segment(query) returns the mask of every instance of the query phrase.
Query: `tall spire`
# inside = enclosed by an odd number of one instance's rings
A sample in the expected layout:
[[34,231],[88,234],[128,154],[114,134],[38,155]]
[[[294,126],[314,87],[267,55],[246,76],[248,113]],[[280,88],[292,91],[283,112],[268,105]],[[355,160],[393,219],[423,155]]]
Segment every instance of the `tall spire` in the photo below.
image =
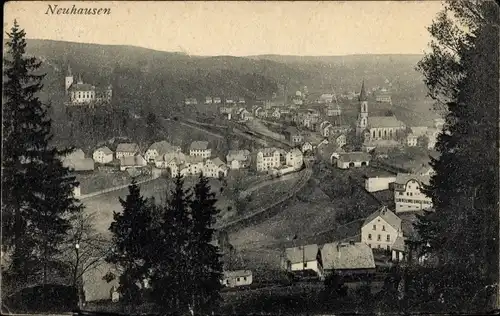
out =
[[366,91],[365,90],[364,80],[363,78],[361,90],[360,92],[359,101],[367,101]]
[[72,73],[70,64],[68,64],[67,76],[69,77],[72,76]]

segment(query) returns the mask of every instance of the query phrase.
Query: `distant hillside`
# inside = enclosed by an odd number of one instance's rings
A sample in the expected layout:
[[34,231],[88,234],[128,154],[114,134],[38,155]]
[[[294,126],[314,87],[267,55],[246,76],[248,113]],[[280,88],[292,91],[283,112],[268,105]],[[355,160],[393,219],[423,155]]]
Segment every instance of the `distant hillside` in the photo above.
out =
[[169,109],[172,105],[181,103],[184,98],[190,96],[202,99],[207,95],[242,96],[248,99],[267,97],[278,90],[278,84],[287,83],[290,92],[305,85],[312,91],[330,90],[332,86],[337,93],[359,89],[360,83],[364,78],[368,87],[384,85],[386,79],[392,82],[393,88],[405,91],[419,91],[419,95],[425,91],[420,73],[413,70],[421,55],[363,55],[341,56],[292,56],[266,55],[243,57],[222,56],[212,57],[190,56],[183,53],[164,52],[133,46],[86,44],[80,43],[46,40],[28,39],[27,52],[43,59],[46,64],[44,69],[47,73],[46,84],[46,92],[57,107],[60,102],[66,68],[69,63],[75,73],[81,73],[84,80],[97,84],[113,84],[115,99],[122,107],[138,110],[145,107]]
[[28,39],[27,44],[27,53],[43,59],[47,75],[45,84],[47,92],[56,106],[61,103],[64,77],[69,63],[74,73],[80,73],[85,81],[98,85],[112,83],[115,99],[122,107],[138,110],[146,106],[159,107],[166,109],[171,105],[180,103],[187,97],[196,97],[201,99],[208,95],[233,96],[242,96],[248,99],[252,99],[271,96],[277,89],[277,82],[282,75],[299,78],[307,78],[307,74],[281,63],[270,61],[257,61],[246,58],[230,57],[201,57],[182,54],[157,51],[138,47],[89,44],[46,40]]
[[365,79],[368,87],[373,86],[383,86],[386,79],[390,81],[393,87],[402,90],[416,90],[420,92],[420,95],[425,95],[425,88],[422,80],[423,76],[414,69],[416,65],[423,55],[403,55],[399,54],[389,55],[373,55],[368,54],[364,55],[330,56],[299,56],[267,55],[249,56],[248,58],[261,61],[265,60],[283,63],[300,71],[306,71],[311,74],[317,74],[308,81],[308,88],[322,87],[323,90],[328,89],[333,86],[337,93],[351,90],[358,91],[361,79]]

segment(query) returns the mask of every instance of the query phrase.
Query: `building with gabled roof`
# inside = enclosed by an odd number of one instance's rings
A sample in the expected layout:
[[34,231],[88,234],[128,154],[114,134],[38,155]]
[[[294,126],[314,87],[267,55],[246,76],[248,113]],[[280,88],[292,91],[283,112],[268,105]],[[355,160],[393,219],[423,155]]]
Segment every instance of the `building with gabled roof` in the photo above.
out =
[[134,156],[125,156],[121,158],[120,159],[120,171],[124,171],[130,168],[137,168],[144,167],[147,165],[147,161],[141,156],[143,155],[136,155]]
[[222,284],[227,287],[233,287],[244,286],[252,284],[253,280],[253,275],[251,270],[237,270],[235,271],[224,271],[223,273]]
[[204,158],[210,158],[211,156],[211,149],[210,149],[208,141],[193,141],[190,146],[189,151],[189,155],[192,156],[196,156]]
[[394,197],[396,208],[396,213],[428,209],[433,207],[432,198],[428,197],[422,190],[425,185],[429,185],[431,175],[408,174],[404,173],[397,173],[396,180],[394,186]]
[[145,157],[146,161],[151,162],[155,162],[157,158],[158,158],[162,159],[166,154],[180,152],[181,148],[178,146],[174,146],[168,142],[166,141],[160,141],[152,144],[148,149],[145,154]]
[[402,221],[397,215],[385,206],[382,207],[367,217],[364,222],[361,229],[361,241],[367,244],[371,249],[384,249],[391,250],[392,247],[397,238],[403,235],[402,228]]
[[297,246],[299,247],[286,248],[285,251],[283,260],[282,265],[285,271],[292,272],[298,272],[308,270],[313,270],[321,279],[323,276],[323,269],[320,249],[317,244],[309,244],[311,245]]
[[96,149],[93,153],[93,158],[96,162],[104,164],[113,161],[113,153],[107,146],[103,146]]
[[116,159],[120,159],[124,157],[129,157],[134,156],[138,154],[140,149],[137,143],[121,143],[117,145],[116,152]]
[[375,263],[372,249],[366,244],[362,242],[350,242],[346,243],[338,242],[333,243],[326,243],[321,249],[321,255],[323,263],[323,267],[326,273],[334,272],[340,275],[365,274],[375,272]]
[[348,153],[343,153],[339,154],[339,158],[337,160],[337,167],[341,169],[347,169],[355,167],[359,167],[368,166],[371,159],[371,157],[368,153],[364,152],[346,152]]

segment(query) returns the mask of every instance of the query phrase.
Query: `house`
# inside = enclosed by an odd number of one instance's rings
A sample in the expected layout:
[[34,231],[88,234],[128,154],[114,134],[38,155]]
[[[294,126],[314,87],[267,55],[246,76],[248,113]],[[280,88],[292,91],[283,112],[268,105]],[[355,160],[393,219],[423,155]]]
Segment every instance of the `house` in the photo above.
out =
[[301,145],[301,149],[302,153],[309,152],[307,151],[312,151],[313,149],[313,145],[309,142],[305,142]]
[[221,98],[219,97],[214,97],[213,99],[213,103],[216,104],[220,104],[221,102]]
[[293,148],[293,149],[286,153],[285,157],[286,165],[292,167],[293,170],[298,170],[302,168],[304,162],[303,160],[303,156],[302,152],[298,149],[297,148]]
[[235,101],[233,99],[229,98],[227,99],[226,100],[226,104],[235,104]]
[[155,163],[155,167],[158,168],[168,168],[168,164],[172,161],[175,160],[179,162],[180,163],[184,163],[186,160],[186,155],[179,151],[174,152],[166,153],[163,157],[157,158],[156,157]]
[[288,248],[285,249],[285,255],[284,259],[282,263],[284,270],[290,272],[299,272],[307,270],[311,270],[322,279],[324,275],[320,248],[315,244],[310,244],[310,245]]
[[325,113],[328,118],[329,117],[336,116],[340,116],[342,112],[339,104],[334,105],[336,106],[331,105],[327,107],[326,106]]
[[412,133],[411,133],[407,135],[405,145],[409,147],[416,147],[417,145],[419,136],[416,135]]
[[415,241],[419,239],[418,234],[414,226],[414,224],[418,222],[418,218],[417,215],[422,215],[425,213],[422,211],[416,211],[414,212],[408,212],[400,215],[401,221],[402,235],[398,237],[392,247],[391,251],[391,255],[392,261],[398,262],[404,260],[409,251],[411,241]]
[[326,274],[334,272],[341,276],[365,274],[370,274],[374,273],[376,268],[372,249],[366,244],[362,242],[350,242],[346,243],[337,242],[333,243],[324,244],[321,250],[321,256],[324,270]]
[[104,164],[113,161],[113,152],[106,146],[104,146],[97,149],[93,152],[93,157],[94,161],[100,163]]
[[376,102],[380,102],[392,104],[392,101],[391,96],[387,91],[381,90],[380,92],[376,93],[375,97],[376,101]]
[[336,145],[338,144],[332,143],[327,142],[322,144],[318,145],[317,153],[320,159],[329,164],[336,164],[335,162],[339,159],[341,154],[345,153],[345,151],[341,148]]
[[69,159],[67,158],[62,160],[63,167],[69,168],[70,169],[75,172],[89,172],[94,170],[95,166],[93,158],[74,159]]
[[74,160],[84,159],[85,158],[85,154],[83,150],[76,148],[78,149],[74,149],[71,153],[68,154],[64,157],[65,159]]
[[241,168],[245,168],[249,166],[250,164],[250,151],[246,150],[229,150],[227,157],[226,155],[226,160],[231,169],[237,170]]
[[198,103],[197,99],[195,98],[186,98],[185,103],[185,105],[197,105]]
[[75,149],[74,151],[65,156],[60,158],[62,163],[63,167],[71,169],[74,172],[86,172],[93,171],[95,167],[94,160],[91,158],[85,158],[85,153],[80,149]]
[[346,145],[347,143],[347,138],[345,134],[341,133],[335,133],[333,132],[329,134],[332,135],[328,138],[330,139],[335,143],[336,143],[338,147],[342,147]]
[[280,152],[277,148],[271,147],[273,148],[267,148],[261,149],[255,152],[252,160],[255,161],[255,167],[257,172],[266,171],[270,169],[278,169],[281,165],[281,156]]
[[232,114],[233,110],[234,110],[234,108],[230,106],[221,106],[219,109],[220,114]]
[[161,142],[156,142],[152,144],[146,152],[144,156],[147,162],[155,162],[158,157],[161,161],[166,154],[180,152],[181,148],[180,147],[171,145],[169,142],[165,141],[159,141]]
[[238,103],[241,104],[245,104],[245,99],[243,97],[239,97],[238,99]]
[[206,159],[203,166],[201,171],[206,177],[217,178],[227,177],[228,169],[227,165],[219,158],[217,157],[213,159]]
[[124,157],[129,157],[137,155],[139,152],[139,146],[135,143],[121,143],[117,145],[116,152],[116,159],[120,159]]
[[238,270],[234,271],[224,271],[223,274],[222,284],[227,287],[232,287],[243,286],[252,284],[253,280],[252,275],[252,271],[248,270]]
[[120,171],[124,171],[130,168],[138,168],[147,166],[147,161],[141,156],[143,155],[136,155],[134,156],[127,156],[120,158]]
[[274,119],[279,120],[281,116],[281,113],[279,109],[278,108],[274,108],[271,113],[271,117]]
[[326,103],[332,103],[332,102],[334,98],[333,94],[323,94],[319,97],[318,102],[319,103],[323,104]]
[[341,169],[347,169],[351,168],[356,167],[368,166],[371,158],[369,154],[364,152],[350,152],[346,153],[343,153],[339,154],[339,158],[337,160],[337,167]]
[[213,102],[213,101],[212,97],[208,96],[205,98],[205,104],[212,104]]
[[185,101],[185,105],[197,105],[198,103],[196,98],[186,98]]
[[393,212],[383,205],[381,208],[367,217],[364,222],[361,229],[361,241],[367,244],[371,249],[384,249],[391,250],[393,245],[398,237],[402,236],[402,232],[401,219]]
[[369,192],[376,192],[386,190],[388,190],[392,183],[396,182],[396,175],[389,172],[381,171],[376,171],[369,173],[364,174],[365,184],[365,189]]
[[419,210],[423,210],[432,208],[432,199],[424,194],[421,189],[424,185],[428,185],[430,181],[430,175],[420,175],[414,174],[398,173],[394,187],[394,196],[396,207],[396,213]]
[[189,155],[192,156],[206,158],[210,158],[211,156],[211,150],[209,147],[209,143],[206,141],[193,141],[190,146]]
[[302,133],[296,128],[292,126],[286,129],[285,134],[287,136],[287,140],[293,144],[296,145],[296,144],[300,144],[304,141],[304,137]]
[[250,112],[244,108],[240,108],[237,112],[237,114],[240,120],[243,121],[247,121],[253,118]]

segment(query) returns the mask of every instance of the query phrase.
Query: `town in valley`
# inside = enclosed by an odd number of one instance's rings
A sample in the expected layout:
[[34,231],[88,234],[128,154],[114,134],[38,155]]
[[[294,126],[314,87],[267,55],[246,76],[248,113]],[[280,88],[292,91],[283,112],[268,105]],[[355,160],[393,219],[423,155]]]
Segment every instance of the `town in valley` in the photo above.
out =
[[[276,314],[321,313],[326,311],[371,313],[403,308],[409,286],[405,282],[408,271],[434,271],[442,261],[429,250],[433,245],[422,241],[420,220],[438,213],[429,189],[437,172],[434,167],[442,154],[443,132],[447,124],[447,111],[437,99],[430,98],[423,73],[424,54],[371,54],[336,56],[249,55],[243,57],[190,55],[184,52],[169,52],[134,46],[96,44],[34,38],[28,33],[26,54],[41,60],[41,70],[45,75],[39,99],[51,105],[47,113],[52,121],[52,146],[72,149],[56,156],[76,181],[70,196],[81,203],[84,222],[73,228],[80,239],[59,252],[72,268],[71,273],[47,276],[54,283],[73,282],[77,292],[79,310],[132,314],[149,313],[150,307],[144,298],[132,308],[124,288],[126,271],[146,257],[124,264],[120,256],[109,258],[123,247],[118,236],[125,231],[132,232],[136,223],[117,229],[118,219],[132,204],[134,192],[141,195],[140,201],[155,211],[148,217],[152,227],[162,221],[158,214],[174,208],[180,180],[190,193],[185,197],[196,201],[204,178],[212,194],[215,208],[213,222],[205,228],[211,234],[210,243],[220,259],[220,295],[222,299],[217,311],[223,314],[271,313]],[[135,286],[141,293],[158,289],[155,279],[137,274]],[[11,264],[11,255],[2,244],[2,271]],[[47,14],[74,14],[56,5],[48,5]],[[1,309],[14,310],[18,300],[9,298]],[[443,305],[444,297],[429,290],[431,300]],[[113,16],[115,8],[104,8],[94,14]],[[204,251],[184,263],[203,261]],[[151,265],[144,273],[154,275],[158,266]],[[152,251],[144,244],[138,253]],[[191,315],[196,314],[193,299]]]

